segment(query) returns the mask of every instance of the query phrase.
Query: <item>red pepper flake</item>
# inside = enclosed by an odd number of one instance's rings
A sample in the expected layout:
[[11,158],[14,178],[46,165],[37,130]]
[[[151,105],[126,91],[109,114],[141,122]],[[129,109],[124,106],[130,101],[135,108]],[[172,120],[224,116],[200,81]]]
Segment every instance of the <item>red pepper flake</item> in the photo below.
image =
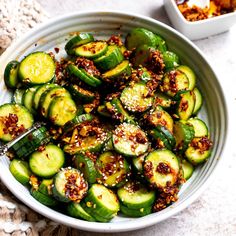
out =
[[54,48],[54,49],[56,53],[59,53],[60,49],[57,47]]

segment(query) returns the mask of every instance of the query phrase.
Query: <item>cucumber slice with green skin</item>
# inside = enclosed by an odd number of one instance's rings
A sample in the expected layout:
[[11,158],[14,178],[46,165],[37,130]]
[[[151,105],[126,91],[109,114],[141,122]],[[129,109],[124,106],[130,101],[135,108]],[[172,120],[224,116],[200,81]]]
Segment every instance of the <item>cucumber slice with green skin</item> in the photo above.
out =
[[162,85],[160,87],[161,91],[172,97],[174,97],[177,93],[181,91],[188,90],[189,88],[189,81],[186,75],[183,73],[177,70],[172,70],[168,72],[166,72],[164,77],[162,81]]
[[58,201],[52,197],[47,195],[45,195],[42,193],[32,188],[30,192],[33,197],[38,201],[44,205],[48,206],[53,207],[57,205],[58,205]]
[[14,159],[10,162],[9,169],[10,171],[17,181],[24,185],[28,185],[29,183],[30,177],[32,173],[30,170],[28,163],[25,161],[23,161],[18,159]]
[[148,122],[150,124],[155,127],[159,126],[163,126],[167,128],[172,134],[173,130],[173,120],[169,113],[164,110],[163,109],[161,106],[156,106],[155,110],[152,110],[146,115],[144,117]]
[[65,161],[65,156],[63,152],[58,146],[51,144],[48,145],[44,147],[46,148],[42,151],[37,151],[32,153],[29,158],[29,165],[32,172],[36,175],[45,178],[50,178],[56,174],[63,165]]
[[85,155],[81,154],[76,154],[74,158],[74,163],[75,167],[81,171],[82,172],[85,179],[89,184],[91,184],[95,183],[98,176],[98,173],[96,169],[94,161]]
[[90,114],[80,114],[82,115],[77,115],[71,120],[66,123],[63,128],[64,133],[67,133],[71,131],[78,126],[85,122],[89,122],[93,120],[94,118],[94,116]]
[[120,98],[120,99],[123,104],[125,108],[132,112],[143,112],[150,108],[152,106],[153,102],[153,97],[151,97],[147,94],[149,94],[149,90],[147,86],[145,84],[139,83],[135,83],[135,84],[125,88],[122,92]]
[[111,219],[116,215],[120,208],[119,200],[118,199],[115,193],[111,190],[100,184],[93,184],[88,191],[88,193],[84,200],[85,204],[83,205],[82,205],[85,211],[87,212],[99,221],[102,219],[105,221],[109,221]]
[[11,150],[13,150],[17,157],[21,158],[25,158],[27,157],[41,146],[45,145],[50,142],[50,138],[48,133],[46,127],[43,126],[38,129],[31,132],[25,136],[17,142],[11,147]]
[[16,89],[14,92],[12,100],[13,103],[22,104],[22,98],[25,91],[24,89]]
[[3,141],[10,141],[24,131],[32,126],[34,121],[32,114],[23,106],[19,104],[15,104],[7,103],[0,106],[0,139]]
[[110,45],[112,46],[108,46],[108,49],[106,53],[102,56],[94,60],[95,65],[101,70],[106,71],[112,69],[118,65],[118,64],[122,62],[124,58],[122,53],[118,46],[114,45]]
[[165,68],[166,70],[177,67],[178,66],[179,66],[180,61],[178,55],[173,52],[169,51],[167,51],[162,53],[165,66]]
[[176,144],[176,141],[174,136],[166,127],[161,125],[157,125],[156,129],[164,134],[164,135],[167,139],[172,148],[174,148]]
[[181,153],[185,152],[195,135],[194,128],[192,125],[186,124],[180,121],[176,121],[174,125],[174,136],[176,140],[176,147],[177,151],[181,152]]
[[172,99],[170,97],[163,93],[159,92],[158,91],[155,95],[155,99],[154,103],[155,107],[156,105],[160,106],[164,109],[169,109],[172,105]]
[[204,162],[210,157],[211,153],[212,142],[211,141],[208,137],[203,137],[199,138],[194,138],[191,143],[190,143],[188,148],[185,152],[185,156],[189,162],[193,164],[193,165],[197,165],[202,163]]
[[106,117],[111,117],[111,114],[108,110],[105,105],[100,105],[99,107],[98,105],[97,111],[99,115]]
[[102,81],[97,78],[96,78],[88,73],[83,69],[82,68],[78,68],[78,67],[72,64],[71,64],[67,66],[67,71],[68,71],[70,75],[74,75],[76,77],[80,80],[89,85],[93,87],[97,87],[101,85]]
[[188,92],[184,92],[179,95],[180,96],[180,100],[178,102],[176,108],[176,112],[178,116],[181,120],[187,120],[192,116],[195,104],[195,97],[193,92],[191,91],[186,91]]
[[200,109],[202,105],[203,101],[202,95],[198,88],[195,87],[193,90],[193,92],[195,96],[195,103],[194,107],[193,114],[196,115]]
[[95,42],[91,42],[78,47],[74,48],[74,54],[77,56],[86,57],[84,58],[94,59],[102,56],[107,52],[108,48],[108,46],[106,42],[104,41],[97,41]]
[[77,218],[92,222],[95,222],[96,220],[96,219],[84,210],[80,203],[71,202],[67,207],[67,211],[69,215],[74,217]]
[[165,133],[163,133],[160,131],[156,129],[152,129],[150,132],[150,135],[156,140],[156,144],[157,148],[168,148],[166,149],[172,150],[173,147],[170,144],[168,140],[164,134]]
[[189,90],[193,90],[196,84],[196,76],[192,69],[189,67],[185,65],[179,65],[181,66],[177,67],[177,70],[179,70],[185,74],[188,78],[189,82]]
[[142,173],[143,171],[143,163],[147,155],[146,153],[137,157],[133,157],[132,160],[132,164],[134,168],[137,173]]
[[119,99],[117,98],[115,98],[111,100],[112,101],[105,103],[106,107],[111,114],[113,114],[113,118],[118,119],[122,122],[124,121],[128,123],[134,124],[136,123],[133,118],[133,117],[128,114],[128,113],[123,107]]
[[70,84],[68,88],[69,91],[74,99],[80,101],[87,102],[91,102],[93,101],[95,97],[95,93],[92,92],[88,90],[82,88],[75,84]]
[[52,189],[53,183],[53,179],[43,179],[38,188],[38,191],[45,195],[52,195]]
[[22,99],[22,103],[32,114],[36,114],[36,112],[33,107],[33,98],[36,91],[38,87],[39,86],[36,86],[26,89],[23,95]]
[[196,117],[194,118],[190,118],[187,122],[187,123],[192,125],[194,129],[195,135],[195,137],[201,137],[208,136],[208,128],[204,121]]
[[125,158],[118,154],[114,152],[106,152],[102,154],[101,154],[97,160],[96,162],[96,166],[101,176],[98,180],[98,183],[102,183],[104,186],[109,187],[119,187],[124,185],[128,180],[128,178],[130,174],[130,169],[129,165],[125,159]]
[[126,46],[128,50],[132,50],[137,48],[138,46],[146,44],[146,45],[154,47],[159,44],[158,43],[157,40],[157,36],[152,32],[146,29],[142,28],[134,28],[136,29],[132,29],[130,33],[126,36],[125,42],[125,46]]
[[151,191],[146,188],[145,186],[138,182],[131,181],[127,183],[123,186],[124,187],[119,188],[117,192],[118,197],[122,204],[131,209],[135,209],[138,210],[141,208],[145,208],[152,205],[154,203],[156,196],[155,191]]
[[148,215],[152,213],[152,206],[142,207],[141,207],[138,209],[131,209],[127,207],[122,204],[120,204],[120,210],[125,216],[134,217],[142,217]]
[[192,175],[194,171],[194,166],[189,162],[183,159],[182,162],[183,176],[185,180],[188,180]]
[[59,171],[54,178],[54,182],[53,189],[52,189],[54,197],[60,201],[65,202],[69,202],[71,201],[79,203],[85,196],[87,193],[88,188],[88,184],[86,180],[84,179],[83,175],[79,170],[69,167]]
[[79,34],[75,36],[68,41],[65,46],[65,51],[66,51],[68,55],[74,55],[75,52],[74,51],[75,48],[84,44],[86,44],[94,41],[94,36],[89,33],[79,33]]
[[56,68],[55,63],[51,56],[48,54],[44,52],[35,52],[26,56],[21,62],[19,66],[18,73],[20,80],[24,83],[28,85],[32,85],[43,84],[50,82],[53,78],[55,74],[55,70]]
[[156,150],[150,153],[149,154],[145,159],[144,164],[144,174],[146,178],[149,182],[152,187],[158,188],[162,189],[168,186],[172,186],[177,181],[178,177],[179,169],[180,171],[179,161],[175,154],[169,150],[165,149],[161,149],[163,150]]
[[147,150],[149,146],[149,143],[147,137],[145,133],[139,126],[131,124],[125,123],[123,123],[117,127],[114,132],[112,137],[114,148],[117,152],[126,156],[130,157],[137,156],[144,154]]
[[162,53],[167,51],[167,46],[165,41],[161,36],[156,34],[155,36],[156,38],[156,45],[157,49],[161,51]]
[[40,85],[42,86],[38,87],[34,94],[33,101],[33,106],[35,110],[37,110],[39,106],[40,100],[41,97],[44,92],[49,90],[50,89],[57,87],[59,87],[58,85],[54,84],[46,84],[44,85]]
[[75,117],[77,112],[77,108],[75,103],[70,97],[66,97],[66,96],[63,97],[59,96],[61,97],[55,97],[51,102],[48,111],[48,117],[53,124],[59,126],[64,126],[67,122],[71,120]]
[[103,152],[110,151],[114,150],[113,142],[112,141],[112,137],[108,138],[104,145],[103,150]]
[[61,97],[65,96],[70,97],[70,93],[64,88],[60,86],[56,86],[58,87],[53,87],[47,90],[41,95],[39,103],[39,107],[41,115],[46,118],[48,117],[49,109],[50,106],[52,101],[55,97]]
[[17,61],[10,61],[7,65],[4,72],[4,80],[5,84],[8,88],[12,88],[13,89],[18,87],[19,83],[18,76],[19,62]]
[[142,81],[145,83],[153,79],[152,78],[150,71],[149,71],[144,67],[139,68],[137,70],[137,74],[138,76],[141,80]]
[[103,80],[109,82],[116,81],[117,78],[123,77],[131,75],[131,68],[128,60],[124,60],[114,68],[102,74],[102,76]]

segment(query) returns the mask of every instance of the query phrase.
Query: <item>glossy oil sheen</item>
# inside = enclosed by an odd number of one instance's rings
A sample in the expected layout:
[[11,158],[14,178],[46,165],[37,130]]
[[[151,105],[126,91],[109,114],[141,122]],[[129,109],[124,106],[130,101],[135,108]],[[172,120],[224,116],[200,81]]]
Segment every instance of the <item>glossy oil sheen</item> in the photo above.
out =
[[53,52],[55,47],[60,48],[57,58],[65,55],[63,48],[66,41],[71,37],[69,34],[76,31],[90,32],[101,38],[107,38],[112,34],[122,34],[123,36],[131,29],[135,27],[143,27],[161,35],[166,40],[170,50],[172,50],[179,55],[183,64],[187,64],[197,73],[198,85],[204,96],[204,103],[199,117],[205,120],[209,127],[214,146],[211,158],[202,166],[196,170],[193,176],[182,188],[177,202],[163,211],[140,218],[129,218],[121,216],[115,217],[111,222],[107,223],[88,222],[70,217],[49,208],[41,204],[31,197],[29,191],[23,186],[16,181],[9,171],[9,162],[6,157],[0,158],[0,175],[1,179],[14,195],[30,207],[41,214],[61,223],[72,227],[89,231],[102,232],[119,232],[133,230],[143,228],[164,220],[172,216],[185,208],[195,200],[206,187],[213,175],[212,175],[221,158],[221,154],[226,140],[227,128],[227,113],[225,101],[222,91],[217,78],[211,67],[202,54],[189,40],[173,29],[159,22],[149,18],[131,14],[118,12],[87,12],[83,13],[76,13],[64,16],[50,21],[31,31],[9,48],[0,58],[0,104],[4,103],[11,100],[11,94],[6,89],[3,80],[3,74],[5,66],[10,60],[15,59],[21,60],[25,56],[31,52],[35,51],[44,50]]

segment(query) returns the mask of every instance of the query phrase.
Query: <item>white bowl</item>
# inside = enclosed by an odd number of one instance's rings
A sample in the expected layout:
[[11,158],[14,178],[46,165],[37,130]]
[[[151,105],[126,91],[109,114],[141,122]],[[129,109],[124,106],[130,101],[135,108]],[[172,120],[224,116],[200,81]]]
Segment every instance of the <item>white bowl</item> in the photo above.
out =
[[[166,40],[170,50],[172,50],[179,55],[183,63],[189,65],[196,73],[198,80],[198,86],[204,95],[204,103],[199,117],[205,120],[208,125],[214,145],[211,158],[202,166],[196,169],[192,177],[182,188],[180,192],[178,201],[163,211],[140,218],[128,218],[121,216],[116,217],[109,223],[88,222],[70,217],[47,207],[41,204],[32,197],[27,189],[15,180],[9,170],[9,160],[5,157],[0,157],[0,177],[3,182],[15,196],[31,208],[43,215],[53,220],[72,227],[89,231],[104,232],[117,232],[126,231],[143,228],[164,220],[172,216],[185,208],[197,198],[206,187],[210,180],[215,169],[218,164],[226,138],[227,128],[227,113],[226,106],[223,94],[217,78],[211,67],[197,47],[186,38],[170,27],[155,20],[142,16],[118,12],[86,12],[71,14],[53,19],[31,31],[9,48],[0,58],[0,78],[2,78],[4,69],[6,64],[11,60],[16,59],[21,60],[24,56],[33,51],[42,50],[53,51],[54,47],[63,48],[66,40],[70,37],[68,33],[78,31],[85,31],[94,33],[96,37],[107,38],[112,34],[118,34],[126,35],[129,30],[135,27],[144,27],[163,36]],[[2,79],[0,85],[0,104],[9,101],[12,95],[6,89]],[[64,56],[64,50],[60,50],[58,57]]]
[[192,40],[196,40],[227,31],[228,29],[236,23],[236,11],[234,12],[203,20],[192,22],[187,21],[182,14],[178,8],[176,3],[175,0],[164,0],[164,3],[165,9],[170,20],[174,27],[175,28],[186,36],[190,39]]

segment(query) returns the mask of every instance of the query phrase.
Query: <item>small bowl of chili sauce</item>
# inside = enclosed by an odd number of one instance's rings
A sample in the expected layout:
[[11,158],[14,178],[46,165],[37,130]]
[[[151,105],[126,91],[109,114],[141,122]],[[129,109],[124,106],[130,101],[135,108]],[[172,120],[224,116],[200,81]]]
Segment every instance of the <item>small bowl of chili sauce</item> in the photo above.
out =
[[202,8],[195,6],[189,6],[187,0],[164,0],[165,9],[170,20],[173,26],[179,31],[192,40],[196,40],[227,31],[232,26],[236,23],[236,0],[210,0],[210,8]]

